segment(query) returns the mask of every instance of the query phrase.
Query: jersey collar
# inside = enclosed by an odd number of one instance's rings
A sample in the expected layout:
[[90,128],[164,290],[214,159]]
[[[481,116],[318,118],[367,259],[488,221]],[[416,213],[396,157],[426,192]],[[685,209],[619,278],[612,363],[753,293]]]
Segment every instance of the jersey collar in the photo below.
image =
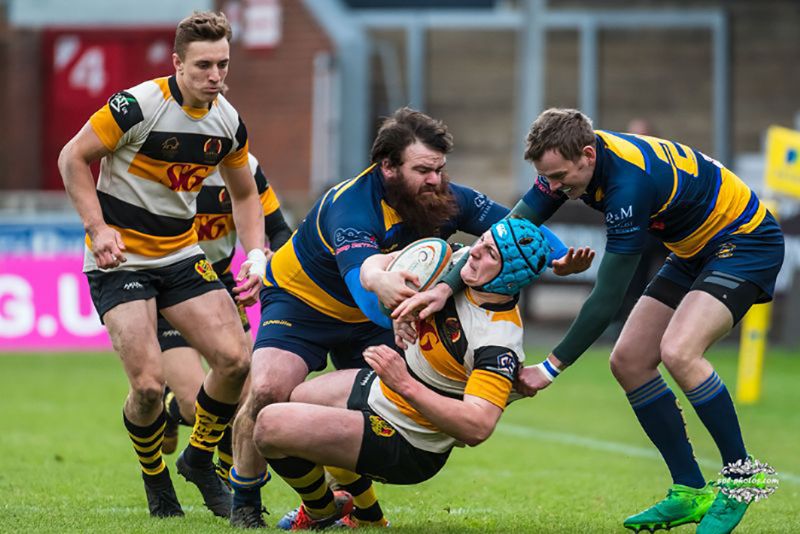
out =
[[[179,106],[184,107],[184,100],[178,84],[175,75],[173,75],[168,78],[168,84],[171,96]],[[207,106],[208,110],[212,109],[213,102],[210,102]],[[193,109],[192,107],[187,109]]]
[[582,200],[587,201],[594,201],[597,189],[603,185],[605,181],[604,166],[606,155],[606,147],[604,142],[600,136],[595,133],[596,145],[596,159],[595,166],[592,177],[586,191],[581,197]]

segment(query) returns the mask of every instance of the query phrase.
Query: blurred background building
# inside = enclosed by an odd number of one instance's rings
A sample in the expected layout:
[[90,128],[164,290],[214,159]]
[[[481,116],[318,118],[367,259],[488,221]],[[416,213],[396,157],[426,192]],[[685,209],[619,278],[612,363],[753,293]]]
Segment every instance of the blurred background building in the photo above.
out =
[[[764,189],[765,132],[772,124],[800,130],[800,3],[792,0],[142,0],[127,3],[99,0],[0,0],[0,56],[7,71],[0,81],[0,105],[7,124],[0,160],[0,255],[80,254],[83,230],[64,196],[55,161],[61,147],[111,94],[149,78],[171,74],[172,37],[176,23],[193,9],[223,9],[235,26],[228,95],[247,123],[253,153],[257,155],[287,210],[298,220],[325,187],[355,175],[368,165],[368,148],[380,117],[403,105],[411,105],[447,122],[457,145],[448,160],[449,175],[511,206],[530,185],[534,170],[521,159],[524,136],[533,118],[547,106],[578,107],[591,116],[598,128],[624,131],[633,119],[644,120],[657,135],[696,147],[728,165],[762,196],[773,196]],[[787,257],[780,280],[775,336],[789,343],[799,341],[788,325],[800,322],[797,274],[800,270],[800,221],[797,201],[781,197],[779,212],[788,237]],[[530,313],[540,319],[569,317],[581,302],[595,274],[591,271],[560,288],[552,278],[550,290],[530,291]],[[551,223],[570,245],[590,244],[602,251],[604,238],[600,215],[577,205],[564,207]],[[0,326],[5,302],[0,292]]]

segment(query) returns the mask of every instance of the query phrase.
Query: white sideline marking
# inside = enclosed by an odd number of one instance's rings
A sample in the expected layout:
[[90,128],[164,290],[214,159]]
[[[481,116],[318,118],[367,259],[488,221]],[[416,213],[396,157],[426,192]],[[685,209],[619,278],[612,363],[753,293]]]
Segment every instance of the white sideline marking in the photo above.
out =
[[[501,423],[497,428],[497,432],[528,438],[536,438],[551,442],[577,446],[594,450],[602,451],[648,459],[654,459],[661,460],[661,456],[655,448],[648,448],[616,442],[608,441],[567,433],[541,430],[514,424]],[[800,485],[800,475],[776,469],[778,479],[782,482],[787,482]],[[697,458],[698,463],[703,467],[718,470],[721,462],[705,458]]]

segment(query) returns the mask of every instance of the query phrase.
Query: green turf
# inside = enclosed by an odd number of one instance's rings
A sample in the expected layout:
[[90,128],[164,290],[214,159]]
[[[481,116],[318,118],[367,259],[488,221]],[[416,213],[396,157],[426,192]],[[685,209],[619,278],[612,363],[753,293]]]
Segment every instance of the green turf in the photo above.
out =
[[[429,482],[413,487],[378,486],[383,506],[394,527],[405,532],[623,532],[622,519],[662,498],[669,483],[667,472],[637,424],[623,394],[608,371],[605,349],[588,354],[549,389],[510,407],[493,437],[479,448],[455,450],[443,472]],[[187,513],[184,519],[153,520],[148,517],[136,460],[121,422],[121,406],[127,387],[120,365],[114,355],[28,355],[0,355],[0,421],[4,422],[0,440],[0,532],[232,532],[228,525],[205,510],[195,489],[173,474],[177,492]],[[758,405],[738,407],[749,450],[786,475],[775,495],[752,506],[740,528],[742,532],[800,532],[798,509],[800,493],[800,386],[800,357],[774,349],[767,358],[763,399]],[[719,460],[715,447],[682,395],[689,432],[707,478],[715,478]],[[271,525],[297,501],[282,481],[273,480],[263,492]],[[710,359],[731,389],[735,388],[736,360],[733,349],[712,352]],[[694,526],[683,526],[677,532],[694,532]],[[173,473],[174,456],[167,459]]]

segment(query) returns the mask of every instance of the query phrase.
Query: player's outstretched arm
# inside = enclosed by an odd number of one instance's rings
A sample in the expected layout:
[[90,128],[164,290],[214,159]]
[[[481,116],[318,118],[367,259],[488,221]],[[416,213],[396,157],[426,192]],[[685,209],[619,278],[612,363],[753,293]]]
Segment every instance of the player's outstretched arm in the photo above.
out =
[[388,387],[400,395],[443,432],[470,446],[475,446],[486,440],[492,433],[502,413],[502,409],[486,400],[466,393],[462,401],[440,395],[428,388],[409,374],[405,361],[396,351],[384,345],[367,347],[364,353],[365,360]]
[[553,260],[551,266],[553,273],[559,276],[565,276],[582,272],[588,269],[591,265],[596,255],[595,251],[589,247],[580,247],[576,249],[574,247],[570,247],[563,257]]
[[606,252],[600,265],[594,287],[565,336],[552,353],[564,367],[569,366],[598,339],[608,326],[621,305],[628,286],[640,259],[641,254],[622,254]]
[[83,223],[85,230],[91,241],[92,252],[98,267],[105,269],[115,267],[126,261],[124,254],[125,246],[119,233],[105,223],[97,194],[94,180],[90,167],[91,163],[100,159],[110,153],[93,129],[88,121],[82,128],[64,147],[59,155],[58,164],[65,188]]

